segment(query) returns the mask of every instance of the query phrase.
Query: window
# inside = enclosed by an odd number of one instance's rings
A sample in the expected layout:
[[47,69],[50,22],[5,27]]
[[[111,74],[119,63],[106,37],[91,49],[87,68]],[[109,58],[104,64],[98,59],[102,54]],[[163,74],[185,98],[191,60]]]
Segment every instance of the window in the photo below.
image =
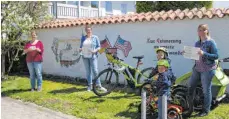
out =
[[82,1],[80,1],[80,6],[84,6],[84,2]]
[[78,1],[67,1],[67,4],[74,5],[78,5]]
[[98,1],[91,1],[91,7],[94,8],[98,8]]
[[57,3],[67,4],[66,3],[66,1],[57,1]]
[[112,2],[110,1],[106,1],[105,4],[106,12],[112,12]]
[[121,10],[122,14],[126,14],[127,12],[127,4],[121,4]]

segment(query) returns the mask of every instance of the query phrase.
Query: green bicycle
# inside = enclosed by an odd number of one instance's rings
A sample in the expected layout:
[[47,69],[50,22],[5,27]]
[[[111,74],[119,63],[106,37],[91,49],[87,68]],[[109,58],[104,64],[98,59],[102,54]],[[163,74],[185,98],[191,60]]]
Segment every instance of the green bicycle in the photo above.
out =
[[[109,94],[113,91],[119,86],[121,86],[120,82],[119,81],[119,74],[123,74],[125,79],[130,87],[133,89],[138,88],[139,88],[143,85],[139,82],[142,80],[144,80],[140,78],[148,79],[150,73],[152,69],[152,67],[147,68],[142,70],[142,71],[138,69],[141,64],[143,64],[141,60],[145,57],[143,56],[136,56],[132,58],[137,59],[137,64],[136,68],[135,68],[124,63],[123,60],[117,57],[117,48],[107,48],[105,51],[107,60],[109,61],[107,69],[105,69],[98,74],[93,80],[93,92],[98,96],[104,96]],[[101,90],[99,86],[96,85],[96,84],[99,80],[104,88],[106,88],[107,91]]]

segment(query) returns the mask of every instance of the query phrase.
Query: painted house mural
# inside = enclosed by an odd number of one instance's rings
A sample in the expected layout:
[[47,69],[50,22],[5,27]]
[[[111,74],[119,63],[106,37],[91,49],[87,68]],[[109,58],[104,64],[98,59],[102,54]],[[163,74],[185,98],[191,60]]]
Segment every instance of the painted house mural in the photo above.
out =
[[79,48],[80,44],[80,40],[79,38],[71,39],[58,38],[54,38],[53,43],[51,47],[52,50],[54,55],[55,55],[56,62],[60,63],[61,67],[62,66],[68,67],[73,65],[79,62],[79,61],[81,57],[80,58]]

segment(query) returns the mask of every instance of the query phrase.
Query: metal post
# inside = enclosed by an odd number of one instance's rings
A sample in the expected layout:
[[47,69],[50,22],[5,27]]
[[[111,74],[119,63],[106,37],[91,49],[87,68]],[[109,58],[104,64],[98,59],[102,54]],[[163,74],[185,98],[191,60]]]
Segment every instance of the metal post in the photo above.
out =
[[162,119],[167,119],[167,95],[163,95],[162,98]]
[[142,90],[141,97],[141,119],[146,119],[146,92],[144,88],[140,89]]
[[80,3],[82,2],[78,1],[78,18],[80,18],[81,17],[80,12],[81,14],[81,9],[80,8],[81,4]]
[[98,1],[98,17],[100,17],[101,12],[100,14],[101,9],[100,11],[101,7],[100,9],[101,5],[100,1]]
[[54,1],[52,2],[53,6],[53,15],[55,18],[56,20],[58,18],[57,9],[57,1]]
[[92,17],[93,15],[92,16],[93,12],[91,11],[91,1],[89,1],[90,4],[88,5],[89,11],[88,15],[90,15],[87,17]]

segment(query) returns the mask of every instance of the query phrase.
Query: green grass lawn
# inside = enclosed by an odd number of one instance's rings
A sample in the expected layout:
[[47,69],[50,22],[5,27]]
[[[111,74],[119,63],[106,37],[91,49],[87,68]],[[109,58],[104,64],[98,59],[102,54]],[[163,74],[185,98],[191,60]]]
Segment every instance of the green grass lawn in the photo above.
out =
[[[53,110],[60,111],[64,113],[73,115],[77,117],[88,119],[139,119],[140,115],[137,112],[137,107],[140,102],[140,97],[133,94],[126,93],[122,92],[114,92],[107,96],[100,98],[96,96],[93,92],[87,92],[86,87],[81,84],[73,84],[61,83],[45,80],[43,82],[43,88],[42,92],[30,92],[30,83],[28,78],[24,77],[18,77],[14,80],[2,81],[2,92],[1,92],[3,96],[8,96],[15,99],[19,99],[23,101],[31,102],[41,106],[49,108]],[[212,111],[208,117],[198,118],[190,118],[193,119],[229,119],[229,104],[222,104]]]

